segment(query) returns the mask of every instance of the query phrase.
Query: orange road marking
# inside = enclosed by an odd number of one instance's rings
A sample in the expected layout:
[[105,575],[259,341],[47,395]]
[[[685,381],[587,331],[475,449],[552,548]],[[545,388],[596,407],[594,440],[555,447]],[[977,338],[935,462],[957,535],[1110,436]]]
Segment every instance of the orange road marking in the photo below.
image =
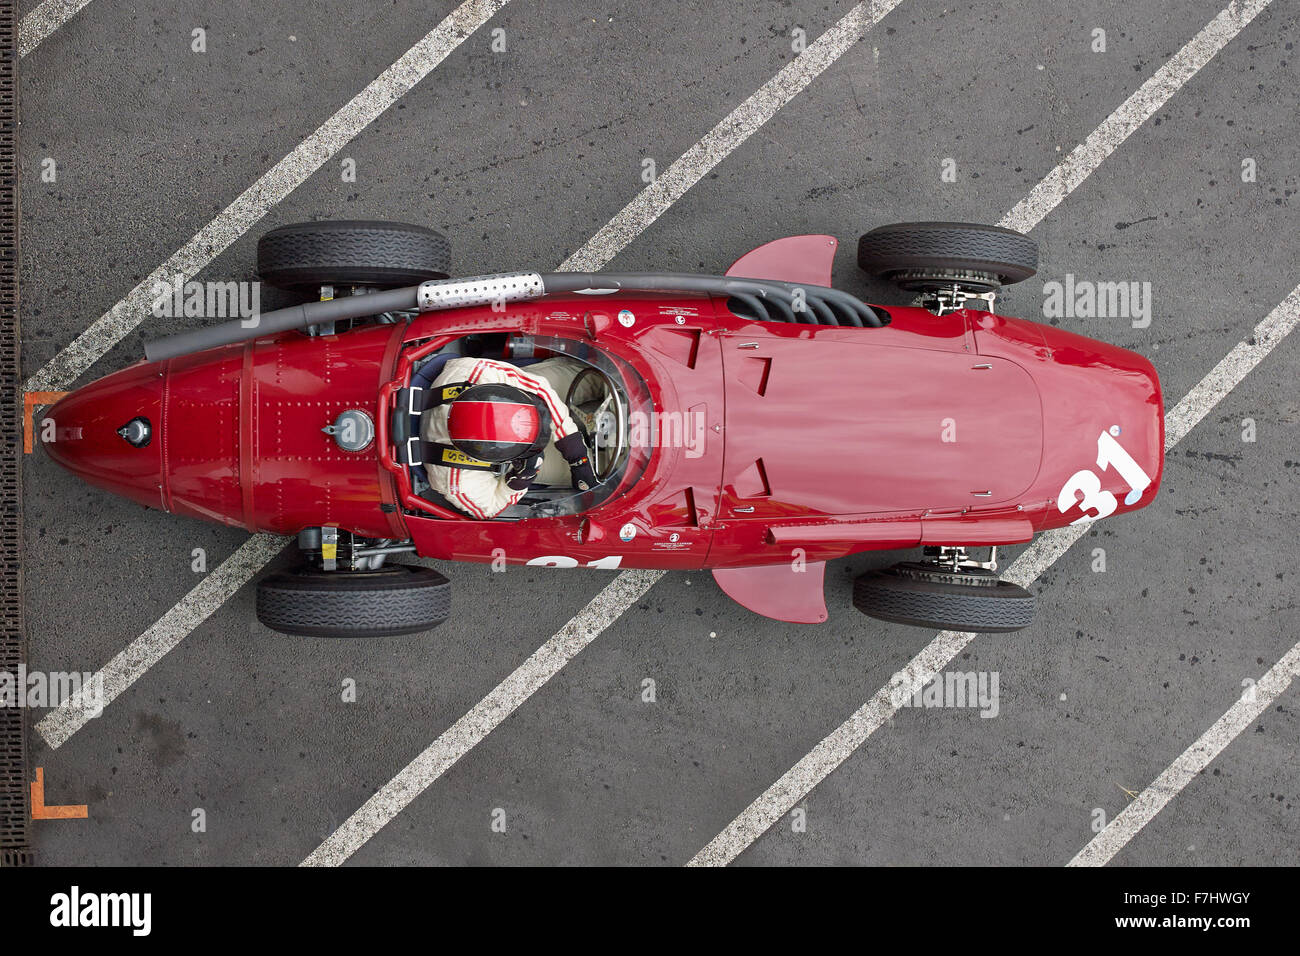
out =
[[24,393],[24,454],[30,454],[33,450],[33,434],[34,430],[32,412],[35,407],[54,403],[71,393],[62,391],[30,391]]
[[31,803],[32,819],[67,819],[88,818],[88,805],[63,805],[47,806],[44,801],[44,789],[43,768],[36,768],[36,780],[31,785]]

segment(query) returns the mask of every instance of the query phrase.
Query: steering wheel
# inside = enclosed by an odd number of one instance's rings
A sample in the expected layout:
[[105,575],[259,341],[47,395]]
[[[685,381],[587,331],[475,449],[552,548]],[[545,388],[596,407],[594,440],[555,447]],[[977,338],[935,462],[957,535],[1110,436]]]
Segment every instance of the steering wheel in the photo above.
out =
[[[613,474],[619,465],[623,448],[622,438],[626,431],[625,412],[614,387],[606,373],[594,367],[589,366],[582,369],[573,379],[567,391],[565,401],[584,441],[591,452],[593,472],[598,481],[603,482]],[[599,378],[603,393],[601,397],[576,405],[573,399],[589,376]]]

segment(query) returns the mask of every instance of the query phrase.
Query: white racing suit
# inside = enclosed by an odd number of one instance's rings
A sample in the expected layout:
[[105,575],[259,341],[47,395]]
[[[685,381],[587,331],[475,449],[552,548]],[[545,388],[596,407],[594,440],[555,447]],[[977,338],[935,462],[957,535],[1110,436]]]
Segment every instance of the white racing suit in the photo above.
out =
[[[488,359],[456,358],[449,361],[430,386],[435,393],[444,386],[458,383],[511,385],[541,396],[550,414],[553,430],[545,454],[548,459],[558,454],[553,447],[561,441],[566,450],[581,446],[581,439],[567,407],[552,383],[571,382],[574,372],[564,367],[574,363],[565,359],[551,359],[529,367],[527,372],[507,362]],[[523,498],[535,474],[523,478],[497,474],[491,471],[451,467],[431,462],[424,465],[431,487],[456,508],[477,519],[490,519]],[[421,437],[426,444],[450,445],[447,423],[450,408],[450,402],[433,406],[422,414]]]

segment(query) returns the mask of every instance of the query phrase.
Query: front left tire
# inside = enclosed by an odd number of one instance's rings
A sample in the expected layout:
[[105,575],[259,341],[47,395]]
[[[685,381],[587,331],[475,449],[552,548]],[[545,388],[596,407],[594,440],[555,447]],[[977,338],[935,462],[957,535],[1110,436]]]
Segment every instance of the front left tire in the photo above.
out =
[[332,638],[363,638],[405,635],[429,630],[444,622],[451,612],[450,580],[433,569],[406,565],[388,565],[374,571],[320,571],[310,566],[270,575],[257,584],[257,620],[270,629],[289,635]]

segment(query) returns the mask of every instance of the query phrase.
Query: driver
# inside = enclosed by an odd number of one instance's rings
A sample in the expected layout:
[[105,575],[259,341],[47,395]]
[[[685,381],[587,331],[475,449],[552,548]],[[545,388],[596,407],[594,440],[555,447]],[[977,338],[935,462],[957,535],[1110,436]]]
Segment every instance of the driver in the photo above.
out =
[[447,362],[430,387],[432,397],[421,421],[421,436],[430,452],[425,467],[432,488],[457,508],[477,519],[491,519],[523,497],[542,465],[544,451],[551,442],[569,466],[573,487],[584,492],[597,484],[584,441],[566,407],[550,383],[503,361],[458,357]]

